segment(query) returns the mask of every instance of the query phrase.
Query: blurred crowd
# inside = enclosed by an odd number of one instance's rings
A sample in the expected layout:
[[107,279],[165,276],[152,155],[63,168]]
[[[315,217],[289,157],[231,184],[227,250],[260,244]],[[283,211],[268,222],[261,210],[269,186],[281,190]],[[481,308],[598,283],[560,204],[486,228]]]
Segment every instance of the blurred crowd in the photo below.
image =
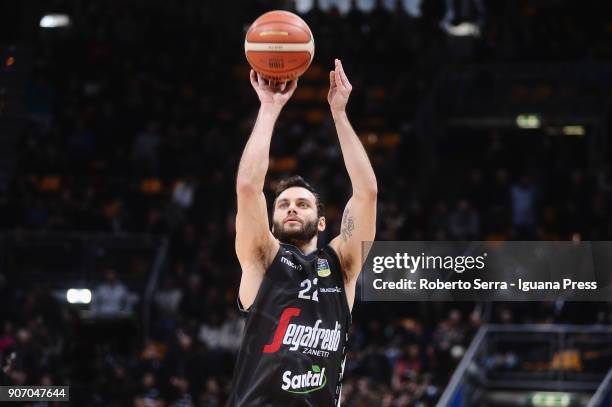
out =
[[[164,271],[154,297],[151,330],[145,343],[99,336],[99,346],[88,346],[79,336],[85,328],[72,308],[54,301],[45,287],[12,287],[10,269],[0,281],[0,308],[5,315],[0,338],[0,354],[12,367],[2,381],[12,384],[73,383],[85,405],[218,406],[224,403],[244,322],[235,306],[240,271],[234,253],[234,181],[239,159],[257,112],[257,100],[249,83],[243,44],[245,29],[263,11],[293,4],[261,0],[230,7],[222,2],[130,2],[130,6],[109,1],[57,4],[75,21],[70,29],[40,32],[33,47],[35,58],[24,101],[29,119],[16,153],[17,167],[5,199],[0,200],[0,228],[5,230],[82,231],[168,235],[171,242]],[[533,130],[525,136],[520,129],[454,130],[431,151],[418,130],[417,116],[441,68],[447,63],[489,63],[596,60],[607,61],[612,57],[612,20],[587,3],[508,1],[373,2],[348,9],[336,9],[331,2],[315,3],[303,16],[315,33],[316,58],[276,126],[267,190],[287,174],[298,173],[321,190],[327,206],[328,229],[320,238],[325,242],[334,237],[351,189],[325,99],[327,71],[335,57],[341,57],[355,90],[347,110],[370,155],[379,183],[377,240],[610,240],[612,233],[609,162],[594,169],[587,160],[588,138],[552,138]],[[345,406],[426,406],[434,404],[481,322],[558,322],[609,323],[610,315],[598,311],[586,318],[559,304],[533,304],[528,313],[501,303],[488,312],[475,304],[359,304],[354,309],[343,397]],[[445,17],[452,26],[471,20],[481,28],[468,50],[457,54],[456,41],[444,30]],[[86,348],[87,367],[80,357]]]

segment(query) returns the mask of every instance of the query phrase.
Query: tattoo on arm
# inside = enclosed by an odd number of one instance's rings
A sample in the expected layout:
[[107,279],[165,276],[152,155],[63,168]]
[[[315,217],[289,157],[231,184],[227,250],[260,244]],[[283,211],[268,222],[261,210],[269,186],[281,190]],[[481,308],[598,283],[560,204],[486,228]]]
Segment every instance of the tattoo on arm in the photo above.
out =
[[347,241],[349,237],[351,237],[355,226],[353,216],[349,215],[349,210],[347,207],[344,212],[342,221],[341,230],[341,235],[344,242],[346,242]]

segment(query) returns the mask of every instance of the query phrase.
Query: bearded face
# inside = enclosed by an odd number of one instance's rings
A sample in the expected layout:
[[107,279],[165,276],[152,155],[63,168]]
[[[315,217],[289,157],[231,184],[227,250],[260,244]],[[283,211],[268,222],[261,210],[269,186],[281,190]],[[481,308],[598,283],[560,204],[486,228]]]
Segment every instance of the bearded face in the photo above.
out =
[[293,244],[295,245],[302,242],[307,242],[317,235],[318,231],[317,227],[319,222],[316,220],[310,220],[308,221],[290,221],[283,223],[279,223],[275,222],[273,226],[273,234],[279,241]]
[[305,188],[299,187],[291,187],[282,192],[276,199],[274,209],[272,233],[279,241],[296,245],[308,242],[315,238],[319,232],[325,230],[325,219],[318,216],[316,204],[316,199],[312,193]]

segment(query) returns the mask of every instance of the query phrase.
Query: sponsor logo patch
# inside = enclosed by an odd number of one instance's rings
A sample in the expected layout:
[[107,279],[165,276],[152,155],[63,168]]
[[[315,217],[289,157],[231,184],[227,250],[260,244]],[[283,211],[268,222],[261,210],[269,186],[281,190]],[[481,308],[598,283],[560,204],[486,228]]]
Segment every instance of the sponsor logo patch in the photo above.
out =
[[320,259],[317,259],[316,271],[318,276],[322,277],[326,277],[332,274],[331,273],[331,272],[329,264],[327,260],[319,258]]
[[323,287],[319,288],[319,292],[324,293],[340,293],[342,292],[342,288],[335,286],[336,287],[331,287],[327,288]]
[[281,257],[281,263],[285,264],[294,269],[299,271],[302,270],[302,266],[301,264],[297,264],[297,265],[293,262],[285,257]]
[[325,374],[325,368],[321,368],[317,365],[312,365],[310,370],[306,373],[302,374],[294,374],[292,371],[288,370],[283,373],[281,389],[288,392],[296,394],[305,394],[320,390],[325,387],[327,380]]

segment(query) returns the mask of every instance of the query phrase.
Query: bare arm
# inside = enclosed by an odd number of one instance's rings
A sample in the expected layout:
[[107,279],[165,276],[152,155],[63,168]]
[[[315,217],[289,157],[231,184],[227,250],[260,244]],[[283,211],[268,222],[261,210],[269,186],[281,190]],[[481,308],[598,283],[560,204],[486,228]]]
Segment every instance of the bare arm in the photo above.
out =
[[333,116],[344,161],[352,186],[352,195],[345,208],[342,219],[340,235],[332,240],[331,244],[337,252],[345,272],[345,278],[350,282],[355,282],[361,267],[361,250],[362,242],[374,240],[376,228],[377,183],[375,175],[364,147],[353,129],[350,123],[345,109],[352,87],[344,72],[340,61],[336,60],[335,70],[330,72],[330,91],[328,97]]
[[237,200],[236,233],[235,249],[242,269],[239,297],[244,306],[248,308],[254,300],[266,270],[278,249],[278,243],[269,230],[266,201],[263,191],[266,173],[268,169],[270,144],[275,123],[284,105],[292,95],[296,87],[296,82],[273,87],[258,75],[251,71],[251,83],[260,100],[261,104],[255,125],[242,155],[238,171],[236,185]]
[[280,110],[270,106],[261,106],[253,130],[244,150],[240,162],[236,182],[237,204],[238,209],[236,220],[236,251],[240,261],[256,258],[263,258],[265,249],[270,246],[270,236],[266,203],[263,191],[265,178],[268,169],[270,144],[274,126],[279,114]]

